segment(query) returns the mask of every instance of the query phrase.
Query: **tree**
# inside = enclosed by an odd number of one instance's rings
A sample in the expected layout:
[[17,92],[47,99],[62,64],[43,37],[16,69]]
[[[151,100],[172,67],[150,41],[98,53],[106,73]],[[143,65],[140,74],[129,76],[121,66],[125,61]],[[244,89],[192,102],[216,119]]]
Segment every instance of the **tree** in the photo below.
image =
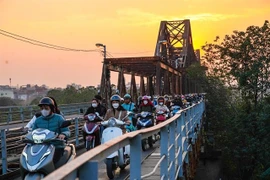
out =
[[[206,88],[206,91],[211,93],[209,97],[226,94],[226,97],[217,98],[210,100],[210,105],[207,109],[209,115],[208,119],[214,123],[214,129],[218,130],[216,136],[219,137],[219,143],[222,147],[224,160],[224,166],[229,179],[257,179],[261,174],[266,175],[270,166],[270,144],[269,140],[270,124],[270,109],[269,100],[266,98],[270,83],[269,69],[270,65],[270,27],[267,20],[262,27],[252,26],[248,27],[245,31],[234,31],[232,35],[226,35],[221,43],[218,36],[214,43],[207,44],[202,48],[205,51],[204,60],[208,68],[208,75],[206,84],[216,88]],[[225,110],[228,114],[224,113]]]
[[0,106],[15,106],[16,104],[11,98],[7,97],[0,97]]

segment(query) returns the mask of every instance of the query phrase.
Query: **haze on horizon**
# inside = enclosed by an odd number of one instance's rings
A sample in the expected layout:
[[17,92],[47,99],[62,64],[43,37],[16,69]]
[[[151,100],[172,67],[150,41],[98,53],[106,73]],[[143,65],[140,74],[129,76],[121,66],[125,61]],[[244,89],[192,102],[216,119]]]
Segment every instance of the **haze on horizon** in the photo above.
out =
[[[24,0],[2,0],[0,3],[0,29],[44,42],[70,48],[83,49],[97,49],[94,44],[101,43],[106,44],[108,52],[114,57],[133,56],[152,56],[154,53],[160,21],[165,20],[175,20],[190,19],[194,46],[194,49],[198,49],[207,42],[212,42],[218,34],[222,39],[225,34],[231,34],[233,30],[244,30],[251,25],[256,25],[261,26],[265,20],[270,20],[270,1],[266,0],[233,0],[220,1],[212,0],[170,0],[170,2],[159,0],[150,0],[146,1],[142,0],[133,1],[119,0],[110,1],[78,0],[48,0],[44,1]],[[62,51],[36,46],[0,35],[0,85],[9,85],[9,78],[12,78],[12,86],[30,84],[36,84],[40,85],[45,84],[51,87],[66,87],[67,84],[75,83],[84,86],[96,86],[100,83],[102,64],[102,56],[97,52],[76,52]],[[112,83],[116,84],[116,73],[112,73]],[[126,82],[131,81],[127,78]]]

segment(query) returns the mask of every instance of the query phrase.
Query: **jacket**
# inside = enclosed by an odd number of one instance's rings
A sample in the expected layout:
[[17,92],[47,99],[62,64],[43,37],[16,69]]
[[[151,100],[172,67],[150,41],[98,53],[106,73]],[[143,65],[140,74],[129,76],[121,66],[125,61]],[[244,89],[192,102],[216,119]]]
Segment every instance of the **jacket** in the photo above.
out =
[[129,104],[123,103],[122,106],[125,110],[129,111],[133,111],[135,108],[135,104],[131,102]]
[[92,106],[88,108],[84,115],[89,115],[87,114],[98,112],[99,114],[99,116],[103,117],[106,113],[107,109],[102,105],[101,106],[100,102],[96,108],[92,107]]
[[140,104],[139,108],[139,112],[147,111],[148,112],[152,113],[154,109],[154,105],[153,104],[149,99],[148,102],[146,105],[142,103]]
[[[104,120],[107,120],[111,117],[115,117],[117,119],[121,120],[126,116],[127,116],[127,115],[127,111],[123,109],[118,110],[116,109],[117,110],[112,109],[108,109],[105,115]],[[130,121],[128,117],[127,117],[126,118],[123,120],[127,122]]]
[[65,122],[65,120],[62,115],[56,114],[52,114],[52,115],[46,117],[42,116],[39,116],[35,121],[33,129],[34,130],[38,128],[44,128],[57,133],[60,134],[64,134],[67,138],[70,137],[70,131],[68,127],[62,128],[60,128],[61,125],[64,120]]

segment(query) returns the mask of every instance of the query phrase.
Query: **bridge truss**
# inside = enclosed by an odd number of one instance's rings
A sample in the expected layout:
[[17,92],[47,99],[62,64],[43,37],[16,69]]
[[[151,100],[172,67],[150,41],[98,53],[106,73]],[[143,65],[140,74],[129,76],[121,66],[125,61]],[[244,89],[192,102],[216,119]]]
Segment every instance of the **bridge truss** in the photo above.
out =
[[[131,74],[131,84],[128,94],[129,92],[135,101],[138,95],[146,95],[182,94],[198,92],[198,87],[187,77],[186,68],[188,67],[193,63],[200,62],[200,57],[199,50],[194,51],[191,31],[190,20],[179,20],[177,21],[161,21],[154,55],[149,57],[134,57],[112,58],[108,58],[104,59],[104,65],[102,75],[102,79],[100,88],[102,97],[108,100],[111,95],[110,71],[119,72],[117,88],[122,97],[127,91],[125,81],[124,74]],[[140,85],[139,94],[137,91],[135,76],[140,76]],[[146,78],[146,85],[144,79]]]

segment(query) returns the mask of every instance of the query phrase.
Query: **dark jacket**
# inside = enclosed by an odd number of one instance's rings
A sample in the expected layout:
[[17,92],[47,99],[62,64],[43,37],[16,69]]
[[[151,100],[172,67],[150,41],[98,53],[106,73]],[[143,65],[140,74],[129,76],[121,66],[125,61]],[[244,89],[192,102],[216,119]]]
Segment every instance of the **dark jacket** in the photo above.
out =
[[183,103],[181,99],[176,99],[172,101],[172,103],[173,105],[183,107]]
[[107,109],[102,105],[101,106],[100,102],[96,108],[92,107],[92,106],[88,108],[84,115],[84,116],[89,114],[92,113],[98,112],[100,117],[101,115],[103,117],[106,113]]
[[146,105],[142,103],[140,104],[139,109],[139,113],[144,111],[152,113],[154,110],[155,109],[153,103],[152,102],[148,100],[148,103]]

